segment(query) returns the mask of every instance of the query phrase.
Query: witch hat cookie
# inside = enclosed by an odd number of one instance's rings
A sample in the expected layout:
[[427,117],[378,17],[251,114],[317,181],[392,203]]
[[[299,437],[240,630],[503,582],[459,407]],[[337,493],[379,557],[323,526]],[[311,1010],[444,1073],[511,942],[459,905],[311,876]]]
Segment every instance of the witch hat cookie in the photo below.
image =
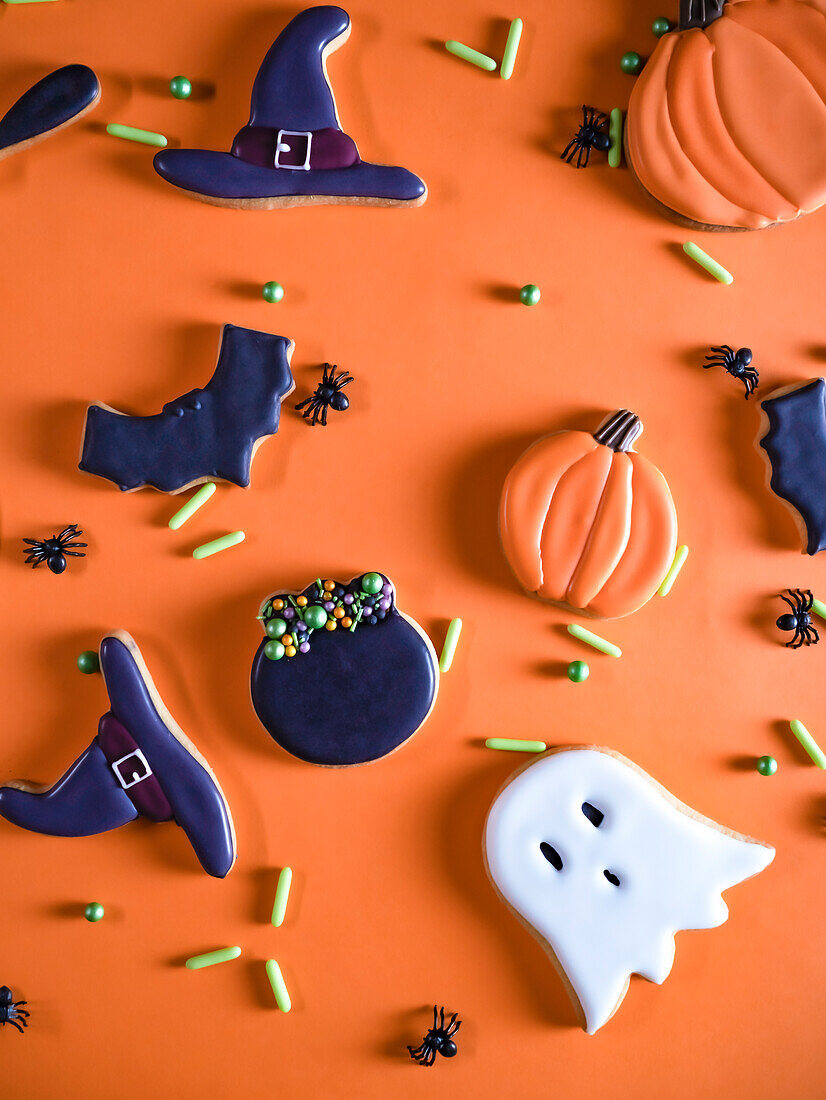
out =
[[100,85],[94,72],[84,64],[70,64],[47,75],[25,92],[12,106],[0,121],[0,159],[22,150],[76,121],[94,107],[100,97]]
[[254,82],[249,123],[236,134],[230,153],[191,149],[165,149],[154,157],[155,170],[166,180],[206,203],[237,208],[264,209],[310,204],[402,205],[419,206],[428,195],[424,182],[406,169],[361,161],[355,142],[341,129],[333,93],[326,74],[326,59],[350,34],[350,16],[339,7],[321,6],[305,9],[288,24],[271,47]]
[[110,699],[110,710],[101,717],[97,736],[59,781],[49,788],[16,782],[0,786],[0,815],[19,827],[49,835],[71,837],[89,836],[114,829],[140,817],[156,822],[175,821],[185,832],[205,871],[218,878],[226,877],[236,858],[235,832],[228,805],[210,767],[165,708],[135,642],[126,632],[118,631],[103,637],[99,653],[101,669]]

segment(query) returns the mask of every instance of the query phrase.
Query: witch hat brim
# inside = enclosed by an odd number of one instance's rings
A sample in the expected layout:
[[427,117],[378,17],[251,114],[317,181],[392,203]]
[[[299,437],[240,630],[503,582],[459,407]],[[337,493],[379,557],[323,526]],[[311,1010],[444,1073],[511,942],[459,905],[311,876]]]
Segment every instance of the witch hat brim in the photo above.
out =
[[229,153],[192,149],[166,149],[155,155],[154,167],[162,177],[191,196],[215,205],[259,209],[322,203],[367,205],[418,206],[427,198],[427,188],[420,178],[404,168],[370,163],[360,159],[355,143],[342,131],[326,69],[326,58],[349,37],[350,18],[342,8],[321,5],[301,12],[281,32],[267,54],[254,82],[249,123],[239,132]]
[[0,160],[20,151],[77,121],[95,106],[101,95],[100,84],[94,72],[87,65],[71,64],[56,70],[40,80],[23,94],[0,120]]

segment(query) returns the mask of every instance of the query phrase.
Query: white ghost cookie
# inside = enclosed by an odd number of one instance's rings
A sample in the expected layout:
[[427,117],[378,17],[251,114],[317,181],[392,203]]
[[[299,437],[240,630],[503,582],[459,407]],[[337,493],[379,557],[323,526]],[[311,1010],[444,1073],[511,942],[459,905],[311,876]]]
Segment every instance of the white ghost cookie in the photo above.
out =
[[625,997],[632,972],[660,985],[672,969],[677,930],[715,927],[725,922],[729,913],[720,892],[762,871],[774,858],[774,848],[724,828],[682,804],[632,762],[608,749],[589,746],[554,750],[524,768],[508,781],[491,806],[485,828],[484,848],[488,872],[497,891],[546,948],[577,1006],[584,1029],[592,1035],[609,1020]]

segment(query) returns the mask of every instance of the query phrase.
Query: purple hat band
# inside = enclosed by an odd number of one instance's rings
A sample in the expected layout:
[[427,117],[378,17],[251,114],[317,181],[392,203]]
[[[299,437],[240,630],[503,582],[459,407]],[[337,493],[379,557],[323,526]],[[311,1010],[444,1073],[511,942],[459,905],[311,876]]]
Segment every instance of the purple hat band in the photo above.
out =
[[245,162],[262,167],[301,171],[348,168],[361,162],[354,140],[340,130],[331,127],[308,131],[298,131],[257,126],[245,126],[235,137],[231,151],[232,155]]
[[120,786],[131,801],[139,814],[156,822],[174,820],[174,813],[158,779],[153,772],[143,752],[128,730],[110,713],[105,713],[100,720],[97,738],[97,744],[104,754]]

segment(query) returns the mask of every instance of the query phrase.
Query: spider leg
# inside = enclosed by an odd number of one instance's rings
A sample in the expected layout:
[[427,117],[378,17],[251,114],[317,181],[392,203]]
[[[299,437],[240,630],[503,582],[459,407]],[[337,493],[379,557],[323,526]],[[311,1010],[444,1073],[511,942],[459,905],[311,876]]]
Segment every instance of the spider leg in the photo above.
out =
[[[573,137],[560,155],[560,159],[567,160],[568,164],[574,155],[577,138]],[[569,151],[570,153],[570,157],[568,157]]]
[[79,556],[81,557],[86,556],[85,553],[65,549],[61,552],[66,556]]
[[61,541],[73,537],[73,532],[76,532],[78,526],[73,524],[66,527],[57,535],[52,536],[54,540]]
[[456,1033],[461,1025],[461,1021],[456,1022],[458,1013],[453,1013],[447,1026],[446,1031],[446,1035],[449,1037]]
[[423,1059],[423,1063],[426,1067],[432,1065],[436,1057],[436,1053],[435,1049],[431,1047],[427,1050]]
[[434,1005],[433,1010],[433,1029],[434,1031],[438,1029],[438,1024],[437,1007],[438,1006]]
[[803,637],[799,626],[795,626],[795,632],[791,641],[786,643],[786,647],[796,649],[800,647],[803,643]]
[[790,598],[782,593],[780,593],[780,597],[794,611],[795,610],[795,605]]
[[444,1007],[441,1007],[440,1012],[440,1016],[439,1029],[444,1031],[445,1021],[445,1016]]
[[339,376],[338,385],[339,390],[343,389],[347,385],[355,379],[349,372],[345,372]]
[[5,1021],[10,1024],[23,1034],[23,1029],[17,1021],[9,1019],[9,1020]]
[[424,1049],[424,1044],[422,1044],[417,1048],[415,1049],[408,1045],[407,1049],[412,1059],[419,1061]]
[[814,600],[811,590],[807,590],[803,591],[799,590],[802,604],[802,610],[805,612],[811,612]]
[[312,397],[308,397],[293,407],[297,410],[301,409],[305,406],[312,400]]
[[819,631],[813,626],[808,627],[808,631],[811,637],[811,644],[817,644],[819,641]]
[[327,418],[328,406],[325,404],[322,409],[321,414],[321,422],[322,426],[326,426],[327,422]]

